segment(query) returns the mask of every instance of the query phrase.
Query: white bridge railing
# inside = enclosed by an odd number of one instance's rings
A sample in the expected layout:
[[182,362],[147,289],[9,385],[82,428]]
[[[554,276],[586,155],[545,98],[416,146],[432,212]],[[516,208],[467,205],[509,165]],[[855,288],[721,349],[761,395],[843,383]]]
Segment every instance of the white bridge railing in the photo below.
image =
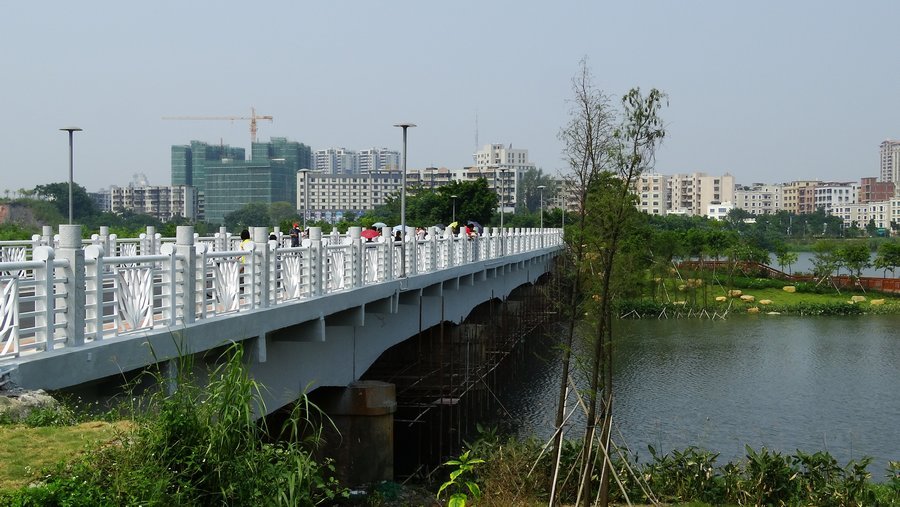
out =
[[0,249],[0,361],[36,353],[142,332],[152,329],[188,324],[207,318],[256,310],[402,278],[400,257],[406,256],[406,276],[438,271],[460,265],[562,245],[560,229],[513,229],[485,228],[483,235],[472,237],[446,235],[432,228],[424,239],[415,239],[414,229],[408,228],[408,242],[395,242],[388,227],[373,242],[361,237],[361,228],[352,226],[347,235],[323,235],[320,228],[310,228],[310,236],[298,247],[286,247],[280,232],[270,241],[267,228],[251,228],[251,242],[241,250],[239,239],[222,230],[213,237],[200,238],[190,226],[178,226],[176,238],[162,238],[151,228],[137,239],[118,239],[104,227],[89,240],[82,240],[80,225],[61,225],[59,235],[53,235],[50,226],[30,241],[2,241]]

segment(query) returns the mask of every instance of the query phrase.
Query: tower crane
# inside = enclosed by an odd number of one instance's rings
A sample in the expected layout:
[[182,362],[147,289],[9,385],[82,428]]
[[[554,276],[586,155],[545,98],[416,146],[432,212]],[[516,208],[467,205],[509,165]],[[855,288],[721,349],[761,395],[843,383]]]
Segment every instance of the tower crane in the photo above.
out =
[[251,107],[251,114],[249,117],[245,116],[166,116],[161,118],[164,120],[225,120],[229,121],[242,120],[250,120],[250,125],[251,143],[256,143],[257,137],[257,120],[266,120],[273,121],[273,116],[269,115],[257,115],[254,107]]

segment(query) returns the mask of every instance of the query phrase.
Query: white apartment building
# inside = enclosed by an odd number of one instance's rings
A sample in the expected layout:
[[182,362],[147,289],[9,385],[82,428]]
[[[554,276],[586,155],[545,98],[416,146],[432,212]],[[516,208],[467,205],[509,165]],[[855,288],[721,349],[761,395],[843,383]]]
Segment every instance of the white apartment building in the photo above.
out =
[[726,219],[729,213],[734,207],[733,203],[729,201],[719,203],[712,203],[707,206],[705,215],[710,218],[721,221]]
[[100,190],[97,201],[103,211],[119,213],[126,211],[148,215],[164,222],[176,217],[182,217],[192,220],[196,219],[198,207],[197,194],[194,187],[182,185],[174,186],[130,185],[125,187],[113,186]]
[[884,140],[880,146],[880,181],[885,182],[894,182],[896,191],[900,190],[900,141],[890,140]]
[[302,213],[307,212],[310,219],[329,219],[342,216],[347,212],[360,213],[384,204],[387,197],[400,191],[402,175],[400,171],[371,172],[363,174],[331,174],[308,171],[299,171],[297,177],[297,209]]
[[814,209],[823,209],[826,213],[843,217],[843,214],[834,212],[845,208],[851,204],[856,204],[857,200],[859,185],[851,182],[822,182],[815,187],[814,192]]
[[639,210],[648,214],[657,215],[667,215],[670,200],[668,176],[653,172],[655,173],[642,173],[639,181],[636,182],[634,192],[638,198],[638,202],[637,206]]
[[318,150],[313,153],[313,164],[315,170],[327,174],[358,174],[360,169],[359,156],[357,152],[341,147]]
[[358,172],[361,173],[376,171],[388,171],[400,169],[400,153],[397,151],[393,151],[386,148],[371,148],[358,151]]
[[502,188],[501,199],[501,204],[508,208],[514,208],[520,183],[524,173],[530,169],[536,169],[535,165],[529,161],[527,149],[513,149],[511,145],[507,146],[502,144],[490,144],[484,146],[473,155],[475,165],[472,169],[487,177],[495,171],[501,173],[495,178]]
[[[879,201],[881,202],[857,203],[846,205],[834,210],[833,214],[843,219],[843,228],[849,228],[855,226],[863,230],[868,225],[870,221],[874,221],[876,227],[890,229],[891,217],[894,206],[894,201]],[[900,204],[900,200],[896,200],[896,204]]]
[[900,225],[900,198],[894,198],[887,202],[889,203],[888,220],[888,230],[891,231],[894,229],[889,226],[892,224],[896,224]]
[[701,172],[687,174],[674,174],[668,180],[670,201],[668,208],[668,214],[674,211],[679,214],[692,215],[704,215],[708,210],[709,204],[735,201],[735,188],[734,177],[727,173],[721,176],[710,176]]
[[735,199],[735,207],[749,212],[754,215],[774,214],[778,210],[782,209],[783,197],[783,186],[776,184],[771,185],[762,183],[755,183],[750,186],[739,187],[734,191]]

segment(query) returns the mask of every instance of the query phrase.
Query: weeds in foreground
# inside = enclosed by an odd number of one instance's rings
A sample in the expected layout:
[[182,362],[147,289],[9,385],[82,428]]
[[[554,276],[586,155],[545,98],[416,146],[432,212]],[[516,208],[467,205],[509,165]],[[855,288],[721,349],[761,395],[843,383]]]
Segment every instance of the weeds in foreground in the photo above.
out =
[[[872,505],[900,505],[900,462],[890,462],[885,483],[875,483],[867,469],[872,459],[852,460],[843,468],[828,452],[782,454],[764,448],[757,450],[747,447],[745,459],[719,466],[716,462],[718,454],[693,447],[663,455],[650,447],[650,462],[640,463],[632,456],[612,461],[622,483],[625,492],[615,486],[611,490],[613,502],[624,502],[626,493],[631,502],[699,502],[716,505],[805,505],[828,506]],[[478,456],[485,461],[477,470],[477,479],[482,485],[483,496],[478,505],[508,505],[511,498],[521,505],[549,501],[553,463],[542,449],[544,445],[534,440],[497,439],[492,445],[478,440],[469,448],[478,448]],[[579,470],[580,442],[565,442],[560,462],[559,503],[573,503],[576,491],[567,484],[578,481],[566,478]],[[630,468],[635,474],[625,472]]]
[[446,490],[451,492],[448,502],[448,507],[465,507],[471,493],[473,500],[478,500],[481,496],[481,490],[476,480],[475,471],[475,465],[484,463],[483,459],[472,457],[470,455],[471,451],[466,451],[458,457],[460,458],[448,460],[444,465],[456,468],[450,472],[449,480],[443,483],[439,489],[436,498],[440,498],[442,493]]
[[203,389],[193,377],[193,367],[186,358],[179,366],[175,382],[162,372],[154,373],[156,390],[147,400],[147,406],[133,412],[134,429],[123,432],[109,444],[89,452],[72,462],[59,465],[45,472],[37,485],[0,495],[0,505],[313,505],[346,495],[333,478],[330,462],[316,462],[311,453],[316,442],[303,441],[298,431],[308,422],[304,410],[316,409],[308,402],[297,403],[284,428],[273,435],[257,415],[266,413],[260,398],[262,386],[250,378],[242,365],[242,347],[235,344],[225,352]]

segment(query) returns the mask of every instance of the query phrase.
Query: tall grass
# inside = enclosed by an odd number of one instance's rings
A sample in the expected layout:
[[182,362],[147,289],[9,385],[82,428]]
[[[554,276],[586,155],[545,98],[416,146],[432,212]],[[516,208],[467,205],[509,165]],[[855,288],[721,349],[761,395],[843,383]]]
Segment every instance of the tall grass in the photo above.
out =
[[[660,453],[650,447],[650,459],[639,463],[635,456],[625,456],[613,459],[613,465],[624,489],[624,494],[618,486],[611,486],[612,501],[624,502],[626,493],[631,503],[665,503],[702,502],[715,505],[814,505],[819,506],[900,505],[900,462],[890,462],[884,483],[875,483],[867,469],[872,459],[851,460],[846,466],[840,466],[828,452],[783,454],[765,449],[756,450],[747,447],[744,459],[722,465],[716,464],[717,454],[693,447],[680,451]],[[534,440],[501,439],[494,436],[468,445],[473,453],[486,461],[477,470],[483,496],[479,505],[496,506],[546,504],[549,500],[553,463],[546,453],[541,452],[542,444]],[[569,473],[577,473],[581,442],[568,441],[565,445],[560,464],[562,482],[559,501],[565,504],[574,502],[576,491],[572,486],[574,479],[565,480]]]
[[301,432],[310,425],[307,414],[318,409],[303,397],[296,405],[282,428],[272,432],[260,415],[267,413],[261,401],[263,386],[250,378],[242,364],[243,348],[234,344],[224,354],[206,382],[197,382],[190,359],[181,359],[174,380],[161,371],[152,372],[155,381],[153,393],[144,398],[135,398],[132,409],[133,429],[122,433],[112,442],[69,463],[58,465],[44,474],[39,484],[0,496],[1,505],[313,505],[332,500],[344,494],[333,477],[330,462],[316,462],[312,455],[318,438],[305,439]]

